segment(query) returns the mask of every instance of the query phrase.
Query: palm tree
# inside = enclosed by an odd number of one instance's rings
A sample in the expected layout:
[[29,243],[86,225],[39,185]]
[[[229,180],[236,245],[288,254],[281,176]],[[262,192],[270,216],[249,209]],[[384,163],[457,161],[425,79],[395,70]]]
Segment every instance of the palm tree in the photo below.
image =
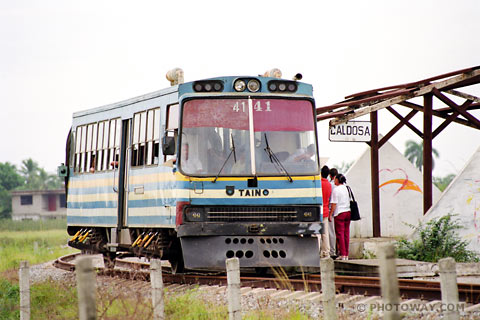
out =
[[39,170],[40,170],[39,166],[37,162],[30,158],[22,161],[22,166],[19,171],[20,171],[20,174],[24,177],[25,181],[25,187],[32,189],[39,189],[40,186],[39,181]]
[[[406,143],[406,148],[404,154],[405,157],[420,170],[422,170],[423,164],[423,142],[419,143],[416,143],[416,142],[412,140],[408,140]],[[439,157],[439,153],[436,149],[432,148],[432,152],[434,156],[438,158]],[[434,167],[434,160],[432,157],[432,171]]]
[[47,173],[44,169],[39,167],[38,163],[30,158],[22,161],[22,166],[19,171],[19,172],[24,179],[24,185],[20,187],[20,189],[27,190],[41,190],[58,189],[62,187],[62,183],[61,179],[54,174]]

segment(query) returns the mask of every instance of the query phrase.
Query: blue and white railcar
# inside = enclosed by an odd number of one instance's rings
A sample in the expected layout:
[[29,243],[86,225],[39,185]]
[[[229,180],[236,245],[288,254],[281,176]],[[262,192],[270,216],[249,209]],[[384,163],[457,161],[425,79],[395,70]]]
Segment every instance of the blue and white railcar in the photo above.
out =
[[235,77],[222,77],[177,84],[166,89],[98,108],[75,113],[67,144],[66,171],[68,233],[73,236],[68,244],[85,251],[102,253],[110,262],[119,254],[168,259],[174,268],[224,268],[226,258],[239,257],[241,267],[297,266],[319,266],[317,234],[321,233],[321,211],[322,197],[316,134],[315,107],[310,84],[270,77]]

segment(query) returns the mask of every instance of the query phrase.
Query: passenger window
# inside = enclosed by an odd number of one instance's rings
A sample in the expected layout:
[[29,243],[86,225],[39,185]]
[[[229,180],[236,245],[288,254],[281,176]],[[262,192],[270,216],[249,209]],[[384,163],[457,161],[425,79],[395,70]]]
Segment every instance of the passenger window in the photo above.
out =
[[131,159],[131,167],[156,164],[158,163],[159,141],[159,133],[154,133],[159,130],[160,120],[160,109],[157,108],[135,114],[133,120],[133,133]]
[[[178,133],[179,115],[179,106],[178,104],[174,104],[167,107],[167,122],[166,126],[167,130],[171,133],[173,130],[173,134],[175,141],[175,145],[176,145]],[[169,156],[164,156],[164,161],[167,161],[171,160],[176,159],[176,155],[171,155]]]

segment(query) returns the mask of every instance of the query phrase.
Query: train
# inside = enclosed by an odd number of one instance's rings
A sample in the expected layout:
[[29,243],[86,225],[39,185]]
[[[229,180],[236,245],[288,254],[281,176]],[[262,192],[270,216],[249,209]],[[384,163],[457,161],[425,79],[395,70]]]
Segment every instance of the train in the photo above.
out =
[[322,232],[322,196],[315,107],[312,85],[302,82],[299,73],[291,80],[282,78],[278,69],[256,76],[225,76],[184,82],[183,70],[177,68],[167,72],[170,87],[119,102],[74,113],[72,125],[67,137],[65,162],[59,168],[59,173],[65,180],[67,203],[67,232],[71,236],[68,245],[88,253],[102,254],[106,265],[113,267],[117,258],[131,256],[169,260],[173,272],[182,272],[186,269],[225,269],[225,259],[237,257],[242,268],[299,267],[319,267],[318,237]]

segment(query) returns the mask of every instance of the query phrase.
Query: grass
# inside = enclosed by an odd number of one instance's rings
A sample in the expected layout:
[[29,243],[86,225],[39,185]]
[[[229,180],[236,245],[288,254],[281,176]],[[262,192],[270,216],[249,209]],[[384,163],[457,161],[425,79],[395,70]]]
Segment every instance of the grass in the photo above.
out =
[[[78,305],[76,289],[74,283],[61,283],[50,280],[31,285],[31,319],[47,319],[52,320],[63,319],[68,320],[78,319]],[[105,320],[120,320],[151,319],[153,315],[151,300],[139,292],[134,292],[127,287],[122,292],[116,293],[109,288],[97,288],[97,318]],[[205,300],[196,288],[182,293],[168,293],[165,298],[165,318],[171,320],[219,320],[228,319],[228,307],[222,303],[216,303]],[[0,319],[19,319],[19,288],[17,284],[5,279],[0,279]],[[305,320],[312,319],[298,311],[289,311],[279,308],[265,308],[260,310],[250,311],[243,315],[243,319],[250,320]]]
[[34,231],[57,230],[66,230],[67,226],[66,219],[56,219],[40,220],[36,221],[30,220],[16,221],[8,219],[0,219],[0,231]]
[[[25,260],[29,261],[30,265],[46,262],[67,254],[77,251],[66,246],[69,237],[66,231],[66,226],[58,229],[57,228],[65,223],[58,224],[63,220],[52,220],[43,222],[37,221],[12,221],[2,220],[0,223],[0,272],[19,267],[20,261]],[[38,222],[38,225],[33,224]]]
[[[32,265],[53,260],[57,257],[77,251],[66,246],[69,237],[66,232],[66,224],[64,220],[30,221],[22,221],[0,220],[0,319],[19,319],[19,302],[18,269],[21,260],[27,260]],[[78,305],[76,288],[74,283],[56,282],[51,280],[31,285],[31,319],[78,319]],[[97,313],[98,319],[151,319],[153,314],[151,300],[140,292],[136,292],[125,287],[120,292],[115,292],[109,287],[102,287],[97,289]],[[197,288],[183,293],[168,293],[165,297],[165,315],[167,319],[214,319],[228,319],[228,306],[222,302],[208,300]],[[290,319],[301,320],[309,318],[298,310],[291,311],[280,308],[273,309],[266,304],[260,306],[260,310],[250,311],[244,314],[244,319],[252,320],[263,319],[276,319],[285,320]]]

